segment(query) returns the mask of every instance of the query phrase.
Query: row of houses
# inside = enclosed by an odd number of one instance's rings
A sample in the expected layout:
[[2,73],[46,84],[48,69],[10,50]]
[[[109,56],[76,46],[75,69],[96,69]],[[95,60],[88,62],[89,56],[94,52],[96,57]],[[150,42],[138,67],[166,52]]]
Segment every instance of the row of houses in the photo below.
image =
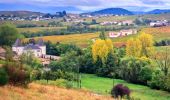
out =
[[137,30],[135,29],[129,29],[127,30],[121,30],[118,32],[109,32],[109,37],[112,38],[122,37],[134,34],[137,34]]
[[162,20],[160,21],[156,21],[150,22],[150,26],[152,27],[156,27],[167,26],[170,24],[167,20]]
[[126,20],[122,21],[105,21],[100,23],[100,25],[104,25],[102,26],[107,25],[121,25],[119,26],[124,25],[133,25],[133,23],[134,25],[133,20]]

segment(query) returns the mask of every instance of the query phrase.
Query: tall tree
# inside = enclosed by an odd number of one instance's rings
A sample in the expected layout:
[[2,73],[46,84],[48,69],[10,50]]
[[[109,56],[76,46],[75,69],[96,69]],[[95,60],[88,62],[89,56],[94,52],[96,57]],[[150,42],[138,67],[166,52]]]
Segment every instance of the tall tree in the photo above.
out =
[[127,41],[126,50],[126,55],[128,56],[141,57],[145,56],[143,57],[151,57],[154,53],[155,49],[154,51],[153,43],[153,39],[152,35],[143,33],[137,38],[135,40],[134,38]]
[[0,26],[0,46],[11,46],[14,42],[19,36],[18,32],[15,26],[7,24],[3,24],[5,25]]
[[142,47],[141,42],[139,39],[131,39],[127,41],[126,48],[126,55],[129,56],[140,57],[141,55],[141,51]]
[[143,33],[138,37],[141,42],[142,48],[141,52],[141,56],[146,56],[147,57],[151,56],[152,52],[154,51],[153,44],[154,43],[153,40],[153,36],[149,34]]
[[103,40],[99,39],[97,40],[96,40],[94,44],[92,46],[92,53],[94,62],[96,62],[98,58],[101,59],[103,64],[104,64],[107,59],[109,52],[110,54],[113,50],[113,44],[111,40],[109,39]]
[[168,49],[166,46],[165,52],[160,52],[155,55],[155,58],[157,63],[159,67],[164,73],[166,75],[170,74],[169,73],[170,67],[170,51],[169,53],[170,49]]
[[101,31],[103,32],[100,32],[99,38],[103,40],[107,40],[106,39],[105,31]]

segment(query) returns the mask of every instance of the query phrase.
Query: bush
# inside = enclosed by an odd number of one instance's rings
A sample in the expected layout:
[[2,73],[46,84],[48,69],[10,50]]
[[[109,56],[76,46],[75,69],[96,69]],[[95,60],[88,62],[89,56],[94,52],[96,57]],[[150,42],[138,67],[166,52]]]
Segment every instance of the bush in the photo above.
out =
[[41,78],[41,71],[39,70],[32,70],[30,74],[31,81],[32,80],[40,80]]
[[6,70],[9,77],[9,84],[14,85],[25,85],[26,86],[30,81],[30,74],[27,68],[24,68],[26,67],[18,63],[8,63],[4,66]]
[[0,86],[4,86],[3,85],[7,84],[8,80],[8,76],[7,73],[4,68],[1,67],[0,70]]
[[165,76],[164,75],[160,70],[155,70],[157,71],[153,72],[152,78],[150,82],[148,82],[148,84],[151,88],[156,89],[163,89],[165,80]]
[[122,79],[126,80],[126,81],[134,83],[147,85],[147,82],[151,80],[152,76],[152,70],[150,66],[151,66],[151,61],[148,59],[143,58],[127,57],[128,58],[123,58],[120,65],[120,73],[119,73]]
[[169,73],[166,77],[164,90],[168,91],[169,93],[170,91],[170,75]]
[[66,84],[66,88],[69,89],[73,87],[73,83],[71,81],[67,81]]
[[122,98],[125,96],[129,97],[130,95],[130,89],[128,87],[124,86],[122,85],[124,84],[118,84],[114,87],[113,88],[111,91],[112,98],[113,97],[119,98],[118,97],[120,96]]

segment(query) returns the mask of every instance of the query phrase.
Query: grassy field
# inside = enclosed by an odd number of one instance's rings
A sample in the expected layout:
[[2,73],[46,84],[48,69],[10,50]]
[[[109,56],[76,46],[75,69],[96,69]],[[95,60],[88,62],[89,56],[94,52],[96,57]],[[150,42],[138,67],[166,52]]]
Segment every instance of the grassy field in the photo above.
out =
[[86,90],[69,89],[57,87],[57,86],[42,85],[38,84],[32,83],[30,84],[29,84],[28,88],[23,88],[19,87],[9,86],[0,87],[0,100],[111,100],[113,99],[109,96],[105,96],[97,95]]
[[[139,85],[128,83],[122,80],[115,79],[114,82],[114,84],[120,84],[120,83],[125,85],[129,87],[132,91],[131,97],[132,96],[136,98],[140,98],[142,100],[170,100],[170,93],[159,90],[155,90],[148,88],[150,87]],[[113,85],[113,79],[107,78],[98,77],[94,75],[87,74],[83,74],[82,77],[82,87],[90,90],[97,93],[102,94],[109,94],[110,91]]]
[[160,47],[155,47],[155,50],[158,52],[165,52],[167,48],[169,50],[170,50],[170,46],[158,46]]
[[[62,35],[52,36],[48,36],[40,37],[41,38],[43,38],[44,41],[52,41],[50,42],[55,43],[59,42],[64,43],[75,44],[82,47],[86,47],[92,40],[93,39],[98,38],[99,34],[95,33],[87,33],[85,34],[80,34],[66,35]],[[36,37],[38,38],[34,38],[37,39],[39,38],[39,37]]]
[[24,32],[28,32],[33,33],[43,31],[54,31],[62,29],[65,29],[67,27],[35,27],[31,28],[17,28],[19,32],[19,33]]
[[[132,92],[131,95],[133,97],[136,99],[141,100],[170,100],[170,93],[164,91],[151,89],[149,87],[135,84],[129,83],[128,83],[125,81],[117,79],[105,78],[96,76],[92,74],[83,74],[81,75],[82,85],[82,89],[84,90],[88,90],[94,93],[96,93],[100,95],[103,95],[110,96],[110,92],[113,86],[114,83],[114,85],[119,84],[123,84],[129,87]],[[63,86],[64,86],[63,81],[59,80],[60,81],[56,80],[57,81],[49,81],[48,85]],[[42,81],[36,81],[36,83],[40,84],[47,85],[47,82],[44,80],[40,80]],[[74,87],[76,87],[76,83],[75,82]]]
[[[86,47],[92,39],[95,39],[99,37],[99,34],[95,33],[86,33],[82,34],[78,34],[66,35],[48,36],[44,36],[40,38],[42,38],[46,41],[50,41],[54,43],[58,42],[65,43],[72,43],[82,47]],[[117,43],[118,43],[122,44],[121,43],[125,44],[128,39],[136,37],[141,33],[144,32],[150,34],[152,34],[154,38],[154,41],[159,41],[163,39],[170,39],[170,26],[166,26],[168,27],[164,27],[150,28],[143,28],[140,32],[139,34],[131,35],[124,37],[110,38],[114,43],[116,47]],[[109,32],[107,32],[106,31],[107,37]]]

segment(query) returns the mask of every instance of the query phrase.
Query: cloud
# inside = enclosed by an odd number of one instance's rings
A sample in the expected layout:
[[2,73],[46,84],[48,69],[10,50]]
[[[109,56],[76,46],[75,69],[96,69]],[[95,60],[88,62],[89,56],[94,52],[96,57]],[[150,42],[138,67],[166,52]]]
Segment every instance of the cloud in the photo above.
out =
[[52,8],[59,7],[73,7],[82,11],[92,11],[105,8],[116,7],[121,7],[126,8],[132,10],[148,10],[160,8],[161,9],[170,9],[170,0],[0,0],[0,3],[13,4],[20,5],[18,4],[30,5],[40,7],[45,7],[43,8],[50,7],[54,7]]

